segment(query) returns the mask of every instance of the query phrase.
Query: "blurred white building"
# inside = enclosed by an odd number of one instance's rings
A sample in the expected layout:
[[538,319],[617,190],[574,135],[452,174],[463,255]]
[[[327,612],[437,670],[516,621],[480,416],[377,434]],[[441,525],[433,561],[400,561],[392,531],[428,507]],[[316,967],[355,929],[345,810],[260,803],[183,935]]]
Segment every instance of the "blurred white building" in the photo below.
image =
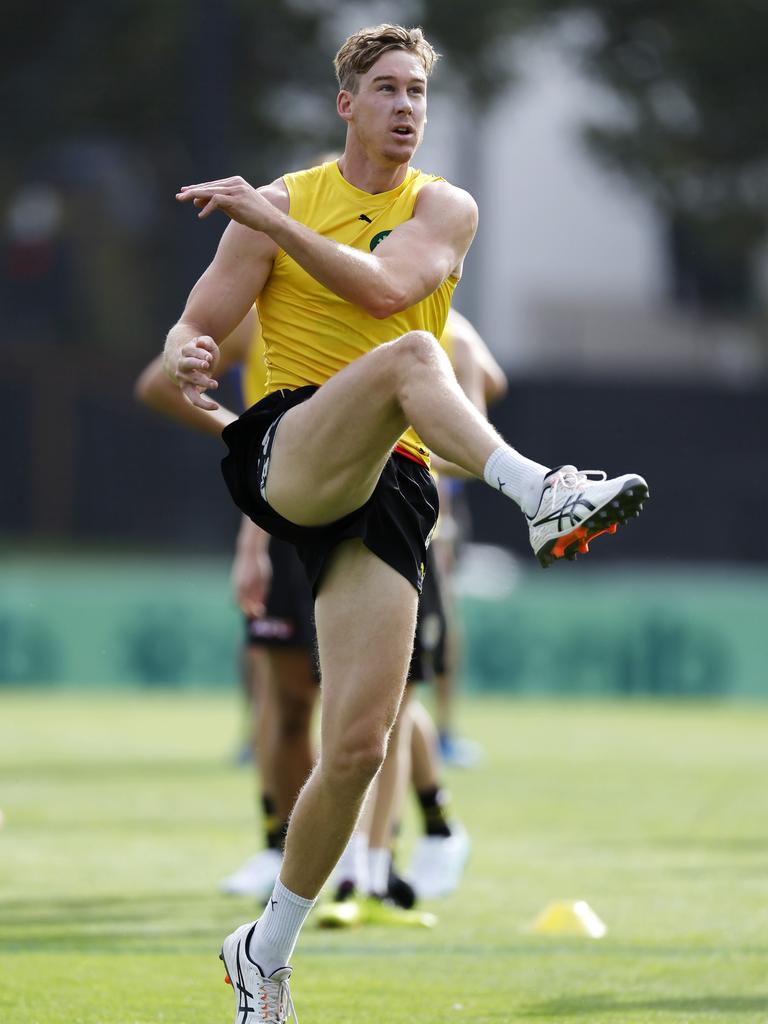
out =
[[612,97],[579,74],[565,56],[557,36],[537,36],[516,45],[522,77],[484,120],[476,123],[447,96],[432,94],[429,129],[417,162],[424,170],[437,170],[471,190],[480,203],[480,227],[456,303],[473,318],[499,357],[510,369],[536,373],[565,368],[588,373],[640,372],[645,374],[723,376],[738,380],[749,379],[764,363],[757,336],[741,324],[698,319],[670,308],[665,302],[665,257],[660,219],[652,204],[628,181],[602,168],[587,150],[580,133],[586,120],[614,119],[619,112]]

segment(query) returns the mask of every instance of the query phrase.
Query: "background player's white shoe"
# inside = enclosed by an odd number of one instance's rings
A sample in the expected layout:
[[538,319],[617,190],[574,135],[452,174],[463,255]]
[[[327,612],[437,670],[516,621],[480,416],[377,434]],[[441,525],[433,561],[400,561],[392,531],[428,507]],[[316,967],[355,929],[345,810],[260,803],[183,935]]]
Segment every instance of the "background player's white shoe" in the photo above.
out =
[[450,836],[423,836],[416,847],[411,865],[405,875],[406,880],[410,883],[419,899],[433,899],[446,896],[455,891],[459,884],[469,854],[470,844],[469,838],[464,828],[459,823],[450,822],[452,832]]
[[638,515],[649,492],[646,480],[635,474],[627,474],[617,478],[607,479],[605,472],[592,470],[580,471],[573,466],[566,465],[551,470],[545,477],[539,506],[533,516],[526,516],[529,527],[531,545],[542,567],[546,568],[554,561],[564,557],[574,561],[578,553],[588,553],[590,541],[604,533],[615,533],[619,525]]
[[267,900],[272,892],[282,864],[282,855],[280,851],[273,849],[266,849],[251,857],[233,873],[222,880],[219,885],[220,890],[226,894],[252,897],[258,900]]
[[235,1024],[286,1024],[289,1012],[294,1021],[298,1023],[288,984],[293,969],[287,966],[277,969],[266,978],[260,967],[249,955],[249,943],[256,922],[251,922],[240,927],[224,940],[220,956],[226,970],[225,982],[233,987],[236,999]]

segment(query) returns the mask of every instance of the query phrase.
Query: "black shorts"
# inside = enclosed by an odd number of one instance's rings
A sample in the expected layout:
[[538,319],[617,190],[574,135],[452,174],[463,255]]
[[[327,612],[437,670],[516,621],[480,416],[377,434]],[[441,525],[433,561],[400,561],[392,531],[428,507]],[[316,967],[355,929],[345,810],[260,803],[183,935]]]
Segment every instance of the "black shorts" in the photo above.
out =
[[444,603],[442,593],[442,583],[436,561],[430,550],[427,557],[425,578],[419,601],[414,646],[408,673],[408,683],[432,681],[435,675],[444,673],[446,661],[445,656],[446,634],[447,627]]
[[427,548],[438,514],[437,489],[428,467],[394,451],[386,464],[372,495],[363,506],[333,523],[318,527],[299,526],[278,514],[267,502],[263,493],[268,471],[271,448],[279,420],[286,411],[306,400],[318,389],[314,385],[301,388],[274,392],[248,410],[224,430],[222,436],[230,451],[222,461],[222,471],[234,503],[258,525],[275,537],[294,544],[307,574],[313,594],[317,594],[324,566],[333,549],[344,540],[360,538],[370,551],[401,574],[420,592],[424,575]]
[[311,591],[302,565],[292,545],[272,537],[269,542],[268,551],[272,565],[272,579],[264,614],[257,617],[246,617],[246,642],[251,646],[262,646],[282,648],[304,648],[313,653],[315,648],[314,604]]

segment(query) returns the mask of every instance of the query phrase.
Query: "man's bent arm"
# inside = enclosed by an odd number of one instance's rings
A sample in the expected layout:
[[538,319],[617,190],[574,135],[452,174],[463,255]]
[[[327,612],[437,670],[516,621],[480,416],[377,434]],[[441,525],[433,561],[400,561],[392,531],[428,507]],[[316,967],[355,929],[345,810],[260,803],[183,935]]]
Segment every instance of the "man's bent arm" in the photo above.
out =
[[288,217],[280,217],[270,232],[272,238],[315,279],[343,298],[360,306],[377,318],[384,318],[414,305],[430,294],[459,267],[473,238],[476,226],[476,206],[468,194],[442,184],[439,189],[426,187],[419,198],[413,217],[393,230],[373,253],[366,253],[326,238]]
[[412,306],[430,294],[451,274],[458,273],[475,232],[477,223],[477,206],[469,194],[445,182],[432,183],[424,187],[418,197],[412,218],[396,227],[373,253],[366,253],[323,236],[295,220],[271,203],[265,201],[262,190],[255,190],[241,178],[230,178],[198,186],[185,187],[178,197],[184,201],[193,200],[204,207],[202,216],[219,208],[234,220],[268,236],[317,281],[341,297],[382,319]]
[[[163,356],[158,356],[143,370],[136,383],[134,391],[136,399],[153,410],[182,425],[218,438],[225,427],[237,418],[237,414],[221,406],[214,410],[204,411],[188,402],[184,397],[176,384],[171,381],[163,368]],[[217,374],[221,374],[232,366],[242,364],[253,341],[256,325],[256,311],[252,308],[243,320],[226,339],[217,367]]]
[[[181,318],[167,334],[164,351],[164,366],[167,374],[191,403],[207,410],[215,410],[217,405],[202,395],[204,391],[217,386],[212,375],[219,357],[218,346],[245,317],[269,277],[278,246],[266,235],[233,222],[225,230],[213,261],[192,289]],[[272,210],[274,204],[287,211],[289,204],[288,194],[281,182],[260,189],[264,204]]]

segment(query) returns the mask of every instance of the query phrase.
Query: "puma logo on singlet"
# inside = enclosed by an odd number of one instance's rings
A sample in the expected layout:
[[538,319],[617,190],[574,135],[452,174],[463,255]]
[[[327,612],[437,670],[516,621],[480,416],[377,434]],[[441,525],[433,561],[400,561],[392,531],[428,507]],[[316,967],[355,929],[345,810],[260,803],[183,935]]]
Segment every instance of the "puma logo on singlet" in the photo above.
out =
[[366,222],[370,224],[372,222],[371,218],[364,214],[361,214],[358,219]]

